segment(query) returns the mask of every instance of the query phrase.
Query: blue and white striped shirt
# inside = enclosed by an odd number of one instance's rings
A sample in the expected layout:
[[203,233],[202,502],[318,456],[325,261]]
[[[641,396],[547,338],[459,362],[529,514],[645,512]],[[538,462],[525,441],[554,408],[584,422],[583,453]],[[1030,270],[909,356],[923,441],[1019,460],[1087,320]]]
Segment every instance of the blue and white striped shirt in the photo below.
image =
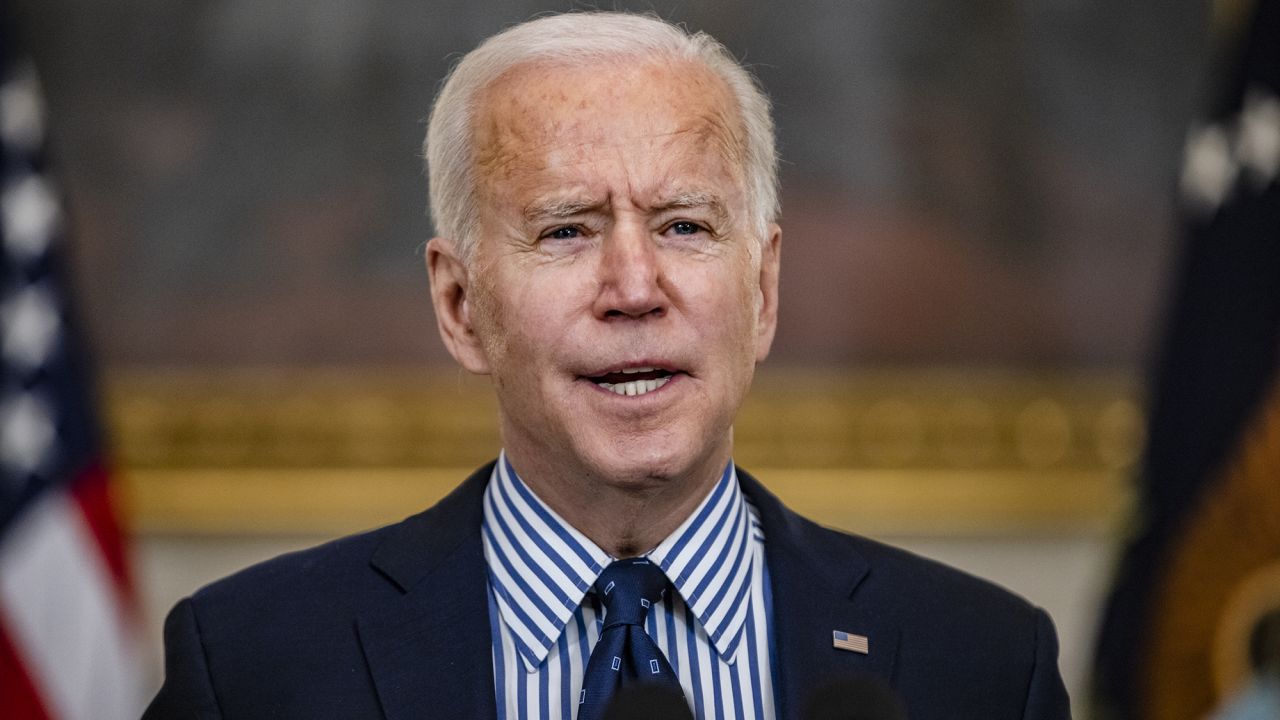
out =
[[[588,658],[599,637],[603,617],[592,586],[612,558],[545,505],[516,474],[503,453],[496,465],[485,493],[483,544],[489,572],[489,603],[496,699],[499,720],[571,720],[577,715],[577,703]],[[741,491],[731,462],[714,488],[687,520],[647,556],[663,569],[675,591],[651,607],[645,626],[674,669],[697,718],[775,718],[770,632],[770,599],[763,535],[756,510]]]

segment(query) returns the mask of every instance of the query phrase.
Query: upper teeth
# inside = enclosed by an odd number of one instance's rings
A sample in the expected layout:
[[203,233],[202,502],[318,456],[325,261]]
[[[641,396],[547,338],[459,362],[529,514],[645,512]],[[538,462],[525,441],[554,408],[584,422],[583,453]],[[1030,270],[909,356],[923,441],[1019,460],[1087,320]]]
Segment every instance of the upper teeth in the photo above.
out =
[[651,372],[656,371],[656,368],[650,367],[643,367],[639,368],[628,368],[620,370],[621,374],[635,374],[647,372]]
[[635,396],[642,395],[660,388],[670,381],[670,377],[663,377],[658,379],[640,380],[617,383],[610,383],[604,382],[598,383],[600,387],[620,395]]

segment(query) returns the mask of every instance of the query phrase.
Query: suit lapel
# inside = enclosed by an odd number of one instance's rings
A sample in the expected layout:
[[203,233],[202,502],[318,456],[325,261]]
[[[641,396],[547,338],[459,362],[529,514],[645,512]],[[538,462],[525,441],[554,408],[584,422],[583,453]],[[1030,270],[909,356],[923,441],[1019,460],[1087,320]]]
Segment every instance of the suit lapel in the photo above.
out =
[[[492,469],[492,463],[478,471],[438,505],[398,525],[371,558],[371,566],[399,589],[399,593],[364,607],[357,617],[360,639],[386,716],[391,720],[419,717],[496,717],[484,555],[480,540],[483,491]],[[738,475],[743,489],[759,510],[766,537],[772,601],[777,710],[779,718],[798,718],[809,698],[826,680],[848,674],[867,674],[891,682],[899,635],[897,625],[885,614],[857,602],[857,589],[870,579],[871,569],[843,535],[822,528],[789,511],[755,479],[739,468]],[[836,649],[831,642],[836,630],[867,636],[869,652],[865,654]]]
[[[738,468],[738,476],[744,490],[759,510],[766,539],[766,550],[772,598],[775,657],[776,698],[779,718],[798,718],[816,689],[831,679],[852,674],[870,675],[891,683],[899,633],[896,623],[876,609],[857,602],[857,589],[870,579],[871,567],[851,546],[848,537],[822,528],[788,510],[754,478]],[[833,647],[833,631],[842,631],[867,637],[868,652],[864,654]]]
[[385,715],[390,719],[426,717],[496,717],[485,565],[480,537],[483,491],[491,470],[492,464],[476,472],[460,487],[434,507],[401,523],[375,552],[370,564],[399,589],[399,593],[362,608],[358,618],[359,635]]

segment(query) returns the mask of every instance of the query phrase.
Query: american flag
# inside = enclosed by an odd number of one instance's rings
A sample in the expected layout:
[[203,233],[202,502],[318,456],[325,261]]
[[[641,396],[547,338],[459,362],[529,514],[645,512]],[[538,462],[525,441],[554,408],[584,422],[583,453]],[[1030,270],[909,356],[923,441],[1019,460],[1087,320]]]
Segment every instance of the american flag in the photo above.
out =
[[840,649],[867,655],[869,651],[869,645],[868,638],[864,636],[837,630],[833,631],[833,647]]
[[112,509],[99,432],[92,405],[84,354],[74,334],[62,257],[64,218],[56,187],[45,172],[41,97],[33,66],[14,57],[11,30],[0,13],[0,193],[0,365],[4,370],[0,394],[0,716],[9,720],[137,718],[141,712],[147,679],[141,659],[137,615],[120,532]]
[[[1151,383],[1145,447],[1131,529],[1097,635],[1091,684],[1096,715],[1117,720],[1207,718],[1227,687],[1237,682],[1232,666],[1247,669],[1248,643],[1233,644],[1227,628],[1252,625],[1250,598],[1275,602],[1274,584],[1256,584],[1280,558],[1280,516],[1273,513],[1278,477],[1267,469],[1280,465],[1280,448],[1273,440],[1268,403],[1280,396],[1280,0],[1240,3],[1242,22],[1237,33],[1224,32],[1219,40],[1224,56],[1205,117],[1188,135],[1180,181],[1182,218],[1180,260],[1170,287],[1168,312]],[[1271,596],[1246,592],[1254,586],[1274,590]]]

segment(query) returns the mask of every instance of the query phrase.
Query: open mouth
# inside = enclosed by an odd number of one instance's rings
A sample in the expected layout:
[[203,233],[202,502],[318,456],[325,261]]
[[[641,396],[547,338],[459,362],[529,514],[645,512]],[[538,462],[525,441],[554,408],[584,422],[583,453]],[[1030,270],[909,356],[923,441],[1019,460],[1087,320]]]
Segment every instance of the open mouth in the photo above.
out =
[[587,379],[604,389],[619,395],[632,396],[638,396],[653,392],[667,384],[674,376],[676,372],[652,367],[641,367],[637,368],[627,368],[597,376],[589,377]]

